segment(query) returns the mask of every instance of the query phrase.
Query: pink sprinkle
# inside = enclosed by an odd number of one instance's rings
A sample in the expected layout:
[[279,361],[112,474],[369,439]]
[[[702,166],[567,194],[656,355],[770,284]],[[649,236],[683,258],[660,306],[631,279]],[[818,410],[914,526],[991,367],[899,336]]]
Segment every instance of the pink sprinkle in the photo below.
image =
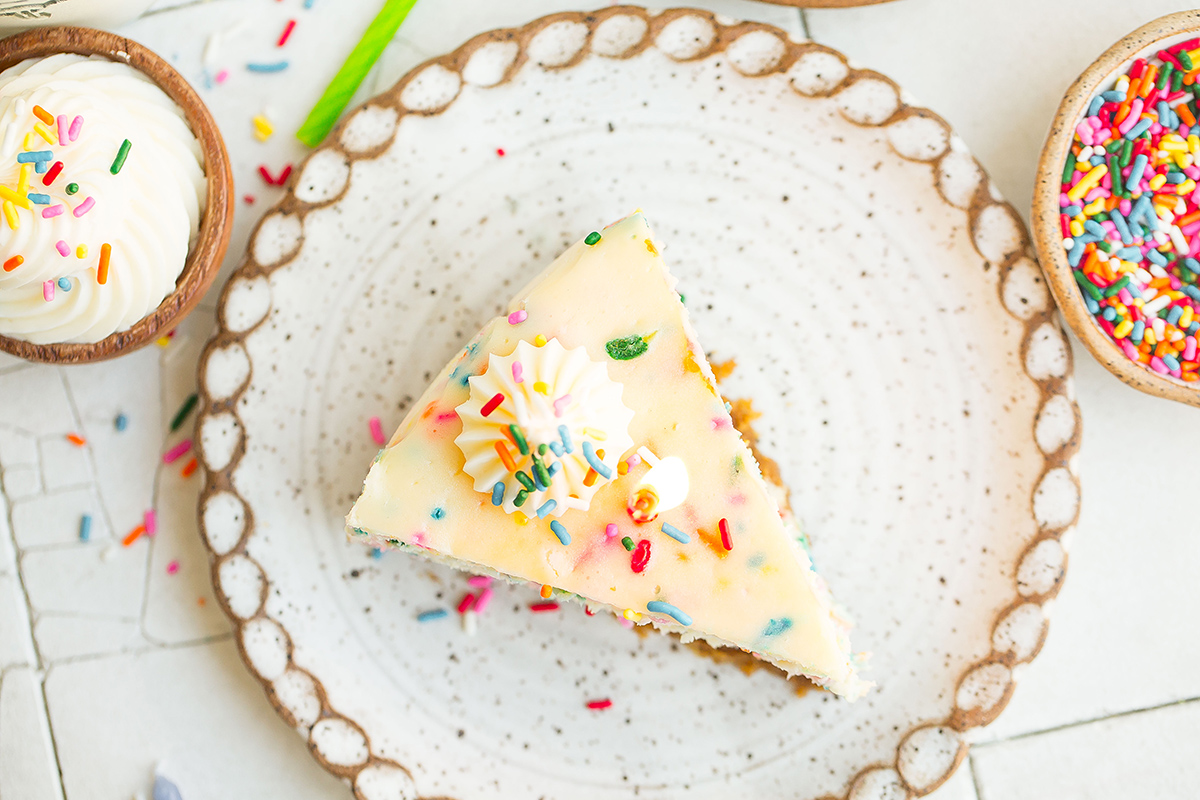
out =
[[68,133],[70,142],[76,141],[81,131],[84,121],[84,117],[80,116],[76,116],[71,123]]
[[95,201],[93,197],[89,196],[77,207],[74,209],[73,213],[76,218],[80,218],[93,208],[95,204]]
[[173,575],[177,573],[179,569],[179,563],[177,560],[173,560],[167,565],[166,570],[168,574]]
[[222,69],[215,76],[215,81],[219,84],[223,84],[227,79],[229,75],[228,70]]
[[475,594],[467,593],[460,602],[457,607],[457,613],[463,614],[472,609],[476,602]]
[[731,427],[731,420],[727,417],[723,417],[721,418],[713,418],[711,421],[712,429],[717,430],[726,427]]
[[155,535],[157,528],[157,519],[155,510],[150,509],[144,512],[143,524],[146,530],[146,533],[149,537]]
[[477,614],[482,614],[492,598],[493,594],[493,590],[489,587],[485,587],[479,594],[475,603],[474,609]]
[[56,204],[42,209],[42,216],[47,219],[56,217],[62,214],[64,210],[64,206],[61,204]]
[[376,444],[383,445],[386,443],[379,416],[372,416],[369,421],[369,427],[371,435]]
[[1197,340],[1195,336],[1188,336],[1185,340],[1185,345],[1183,354],[1185,361],[1194,361],[1197,351]]
[[630,456],[626,461],[626,462],[631,468],[641,463],[641,459],[639,455],[635,453]]
[[1137,349],[1127,338],[1119,339],[1119,343],[1122,349],[1130,360],[1137,361],[1140,355]]
[[43,296],[45,301],[49,302],[53,300],[55,296],[55,280],[47,280],[43,282]]
[[437,415],[436,420],[439,422],[443,422],[457,418],[457,414],[454,410],[449,412],[444,412]]
[[1133,304],[1133,298],[1131,294],[1123,287],[1118,294],[1118,296],[1122,303],[1126,304],[1127,306]]
[[468,580],[468,585],[474,588],[483,588],[491,585],[493,579],[489,576],[483,575],[472,575]]
[[1123,216],[1128,216],[1132,209],[1132,204],[1131,200],[1127,199],[1122,199],[1119,204],[1119,208]]
[[522,323],[528,318],[528,313],[523,309],[511,313],[508,317],[509,324],[514,325]]
[[1157,356],[1151,357],[1150,365],[1152,369],[1161,374],[1168,374],[1170,371],[1163,360]]
[[163,456],[163,463],[170,464],[177,460],[189,451],[193,444],[192,439],[185,439],[167,451]]
[[611,707],[613,704],[610,699],[604,699],[589,701],[586,704],[586,708],[594,710],[602,710]]
[[70,255],[71,250],[68,244],[63,240],[59,240],[55,246],[57,250],[61,256],[66,257]]
[[572,399],[571,394],[566,394],[553,401],[554,411],[556,417],[562,417],[565,407],[569,405]]
[[607,523],[605,530],[606,538],[609,539],[615,538],[619,533],[618,526],[614,523]]
[[523,382],[523,365],[519,362],[515,361],[512,365],[512,373],[514,381],[519,384]]
[[69,127],[66,115],[58,115],[57,122],[58,131],[57,133],[60,144],[65,144],[69,142]]

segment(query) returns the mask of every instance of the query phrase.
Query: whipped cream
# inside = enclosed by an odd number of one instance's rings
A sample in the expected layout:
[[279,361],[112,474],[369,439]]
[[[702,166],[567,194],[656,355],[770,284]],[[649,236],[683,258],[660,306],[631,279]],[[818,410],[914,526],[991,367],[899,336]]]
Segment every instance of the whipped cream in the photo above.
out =
[[[0,73],[0,183],[31,207],[7,198],[0,223],[0,334],[36,343],[97,342],[132,325],[154,311],[175,286],[197,234],[206,199],[203,153],[181,110],[155,83],[131,66],[101,58],[65,54],[26,60]],[[48,169],[40,174],[27,167],[27,185],[23,185],[19,155],[51,152]],[[116,175],[111,170],[124,141],[130,141],[127,157]],[[102,248],[110,245],[107,270],[100,270]],[[33,110],[55,117],[48,126]],[[34,129],[41,124],[53,143]],[[67,142],[57,142],[59,132],[67,132]],[[63,167],[45,184],[59,161]]]
[[[523,340],[507,358],[490,354],[487,371],[469,379],[470,398],[455,409],[462,422],[462,432],[455,440],[465,459],[464,471],[474,479],[474,490],[492,495],[494,502],[510,514],[519,509],[531,516],[553,501],[543,515],[559,516],[569,509],[586,510],[599,487],[617,477],[620,459],[634,444],[627,430],[634,413],[621,400],[622,386],[608,377],[606,364],[592,361],[583,346],[568,351],[554,338],[539,347]],[[594,469],[597,462],[606,469]]]

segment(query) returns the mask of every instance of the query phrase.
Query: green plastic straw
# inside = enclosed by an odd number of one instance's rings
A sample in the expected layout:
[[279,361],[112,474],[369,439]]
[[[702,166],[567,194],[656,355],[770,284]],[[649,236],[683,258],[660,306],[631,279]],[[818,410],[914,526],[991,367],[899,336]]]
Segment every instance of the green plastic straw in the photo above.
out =
[[369,71],[378,59],[417,0],[387,0],[320,98],[297,133],[296,137],[308,147],[316,147],[324,140]]

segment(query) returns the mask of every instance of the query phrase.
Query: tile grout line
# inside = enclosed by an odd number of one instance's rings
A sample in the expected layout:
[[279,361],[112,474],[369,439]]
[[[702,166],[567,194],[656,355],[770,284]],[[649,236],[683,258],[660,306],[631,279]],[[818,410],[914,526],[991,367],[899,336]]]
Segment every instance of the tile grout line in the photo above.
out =
[[1193,696],[1149,706],[1121,711],[1101,716],[1067,723],[1042,729],[1029,731],[993,741],[976,743],[971,745],[971,750],[984,750],[997,746],[1030,738],[1103,722],[1195,703],[1200,703],[1200,696]]
[[967,760],[967,765],[976,797],[976,800],[984,800],[980,776],[976,769],[973,754],[973,747],[968,750]]
[[799,7],[798,11],[801,29],[805,38],[811,41],[812,39],[805,9]]

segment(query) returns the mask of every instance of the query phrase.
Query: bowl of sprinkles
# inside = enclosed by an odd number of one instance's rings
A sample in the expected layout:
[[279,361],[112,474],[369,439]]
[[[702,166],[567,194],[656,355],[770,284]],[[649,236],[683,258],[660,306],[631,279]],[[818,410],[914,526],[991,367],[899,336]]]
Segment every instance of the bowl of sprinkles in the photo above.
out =
[[199,301],[216,276],[229,241],[233,212],[231,171],[228,156],[214,121],[192,88],[170,65],[141,45],[110,33],[84,28],[62,27],[32,30],[0,41],[0,350],[29,360],[57,363],[91,362],[121,355],[168,334]]
[[1149,394],[1200,406],[1200,68],[1200,10],[1165,16],[1131,33],[1098,58],[1072,85],[1060,106],[1039,162],[1032,214],[1035,242],[1049,282],[1065,320],[1094,356],[1125,383]]

